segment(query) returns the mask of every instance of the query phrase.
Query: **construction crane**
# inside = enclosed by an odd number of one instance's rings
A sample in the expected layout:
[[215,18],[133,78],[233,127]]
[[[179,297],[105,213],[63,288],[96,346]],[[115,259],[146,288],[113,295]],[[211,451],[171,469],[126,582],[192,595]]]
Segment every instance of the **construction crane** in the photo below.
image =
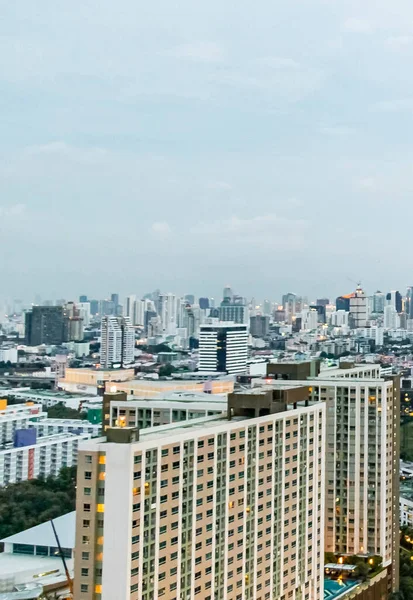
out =
[[73,597],[73,581],[70,575],[65,558],[63,552],[60,542],[53,520],[50,520],[51,525],[53,530],[57,545],[60,557],[62,561],[70,593],[70,595],[65,598],[62,598],[62,600],[71,600]]

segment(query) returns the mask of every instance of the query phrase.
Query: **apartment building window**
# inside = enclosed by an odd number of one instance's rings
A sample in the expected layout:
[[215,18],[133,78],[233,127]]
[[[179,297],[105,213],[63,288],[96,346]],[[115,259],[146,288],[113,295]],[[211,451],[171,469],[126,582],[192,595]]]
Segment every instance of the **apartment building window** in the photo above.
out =
[[92,472],[88,471],[85,471],[85,479],[87,480],[91,480],[92,478]]
[[88,592],[88,588],[89,588],[88,584],[81,584],[80,589],[81,587],[81,592],[84,593]]

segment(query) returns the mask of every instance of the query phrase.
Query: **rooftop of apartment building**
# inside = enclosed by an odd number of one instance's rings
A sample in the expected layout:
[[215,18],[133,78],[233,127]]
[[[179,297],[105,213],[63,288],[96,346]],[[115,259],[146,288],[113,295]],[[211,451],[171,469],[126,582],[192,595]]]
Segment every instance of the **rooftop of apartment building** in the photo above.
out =
[[[90,438],[90,434],[86,433],[78,434],[69,432],[67,433],[59,433],[51,435],[40,437],[36,439],[35,443],[31,443],[26,445],[21,446],[5,447],[0,447],[0,455],[3,455],[17,451],[32,449],[37,447],[56,443],[60,441],[81,440],[85,440]],[[23,430],[26,431],[31,431],[29,430]]]
[[[247,396],[251,398],[251,394],[229,394],[235,397],[228,404],[231,415],[228,414],[228,410],[220,414],[167,424],[141,430],[131,427],[114,427],[107,429],[107,437],[95,438],[90,447],[87,441],[83,443],[81,449],[86,450],[96,448],[96,443],[143,443],[173,437],[179,437],[186,432],[190,438],[194,431],[215,429],[224,431],[228,429],[228,423],[259,422],[263,417],[276,416],[284,416],[293,411],[298,413],[307,411],[309,407],[319,408],[324,406],[320,403],[309,401],[306,395],[300,394],[303,398],[291,404],[280,402],[269,397],[268,390],[261,390],[261,393],[253,392],[253,402],[244,402]],[[263,403],[255,402],[260,394]],[[291,386],[291,388],[303,390],[302,386]],[[237,399],[242,400],[237,407]]]

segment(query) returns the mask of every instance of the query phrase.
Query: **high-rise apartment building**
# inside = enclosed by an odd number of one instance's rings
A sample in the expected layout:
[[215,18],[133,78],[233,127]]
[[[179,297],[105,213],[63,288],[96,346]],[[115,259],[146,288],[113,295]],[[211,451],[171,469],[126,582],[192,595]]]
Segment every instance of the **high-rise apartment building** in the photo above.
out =
[[125,316],[130,318],[133,324],[135,324],[133,320],[134,318],[134,305],[136,301],[136,295],[131,295],[126,298],[125,307]]
[[268,375],[285,381],[274,381],[270,385],[275,388],[294,383],[309,386],[310,398],[326,404],[326,492],[325,551],[343,555],[380,556],[389,574],[389,589],[396,591],[398,586],[399,518],[399,494],[400,386],[399,377],[380,377],[380,368],[374,365],[346,366],[342,368],[322,370],[318,375],[301,379],[303,373],[308,372],[314,363],[281,363],[268,365]]
[[102,318],[101,325],[101,342],[100,359],[102,368],[111,368],[117,366],[123,367],[134,363],[135,332],[129,317],[123,317],[107,316]]
[[364,293],[362,289],[359,284],[354,294],[350,298],[350,315],[352,322],[353,328],[361,328],[366,326],[367,322],[367,298]]
[[62,306],[33,306],[31,311],[26,312],[25,317],[25,334],[27,346],[35,346],[44,344],[49,345],[58,345],[65,341],[64,321],[65,322],[64,310]]
[[208,372],[225,372],[230,374],[245,373],[247,369],[248,345],[248,329],[246,325],[229,322],[218,322],[220,323],[204,324],[200,326],[199,349],[199,371]]
[[114,428],[107,430],[107,438],[84,443],[79,454],[76,517],[75,600],[146,600],[150,598],[220,600],[280,600],[286,598],[321,600],[323,596],[323,559],[325,406],[321,403],[289,410],[275,402],[267,403],[268,395],[258,394],[251,402],[243,397],[233,399],[232,418],[217,416],[148,429]]

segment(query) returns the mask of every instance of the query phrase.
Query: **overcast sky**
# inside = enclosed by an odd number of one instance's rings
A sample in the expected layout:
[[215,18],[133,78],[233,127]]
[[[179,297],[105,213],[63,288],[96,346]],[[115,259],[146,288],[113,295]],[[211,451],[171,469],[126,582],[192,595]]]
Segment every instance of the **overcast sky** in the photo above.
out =
[[160,287],[163,291],[215,295],[229,282],[241,295],[276,298],[289,290],[315,297],[350,291],[359,278],[368,292],[400,288],[413,283],[411,240],[413,232],[413,6],[412,0],[270,0],[250,1],[138,0],[19,0],[2,4],[0,26],[0,297],[31,299],[35,296],[72,298],[81,293],[99,297],[114,291],[137,294]]

